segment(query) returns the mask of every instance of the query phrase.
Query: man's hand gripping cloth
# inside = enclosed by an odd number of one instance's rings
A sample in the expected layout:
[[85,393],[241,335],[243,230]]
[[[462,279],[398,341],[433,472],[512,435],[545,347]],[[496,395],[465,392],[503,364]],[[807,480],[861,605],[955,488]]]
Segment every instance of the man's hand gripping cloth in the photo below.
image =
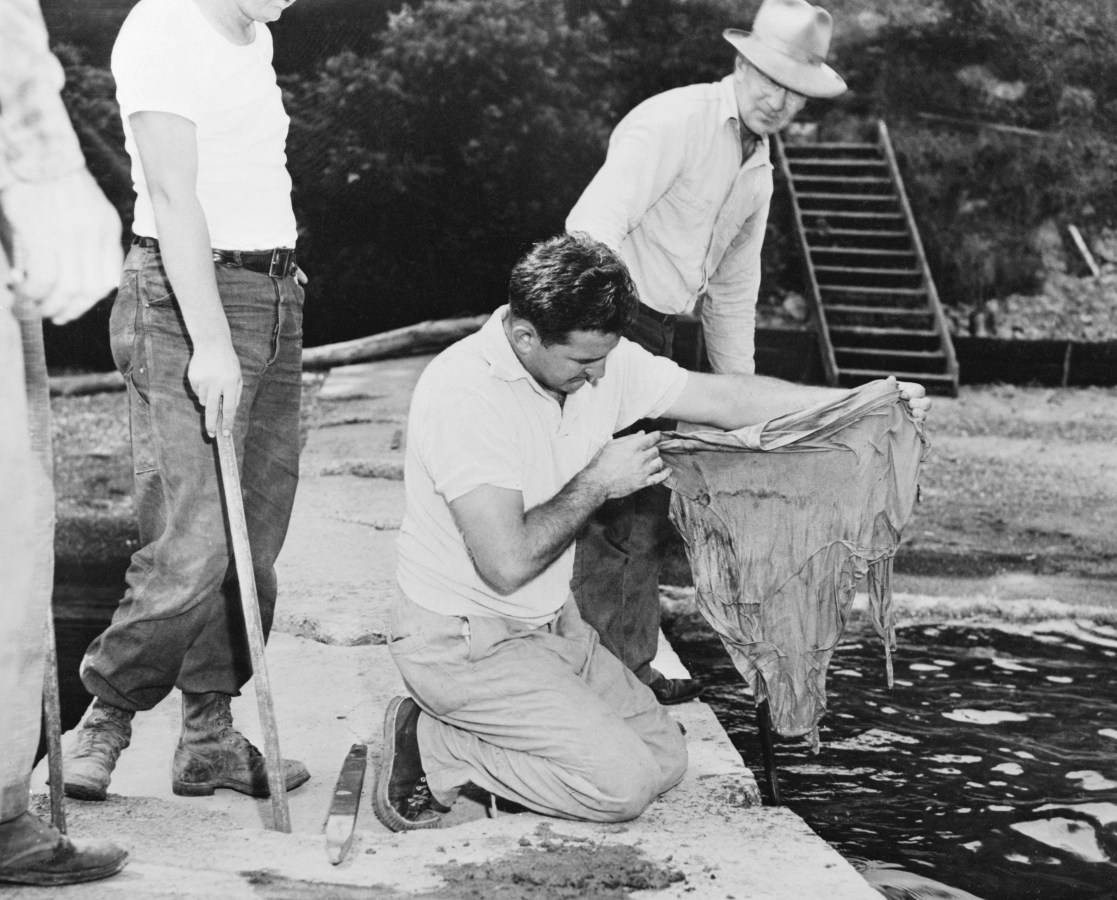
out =
[[736,431],[667,432],[658,449],[673,471],[671,517],[684,539],[695,582],[697,607],[721,638],[739,672],[752,688],[757,703],[768,699],[774,729],[784,735],[807,735],[817,751],[817,726],[826,708],[825,678],[830,658],[842,635],[856,589],[866,576],[872,621],[885,646],[888,683],[892,684],[891,651],[895,649],[895,627],[891,596],[892,560],[915,502],[919,468],[930,446],[891,378],[857,388],[839,400]]

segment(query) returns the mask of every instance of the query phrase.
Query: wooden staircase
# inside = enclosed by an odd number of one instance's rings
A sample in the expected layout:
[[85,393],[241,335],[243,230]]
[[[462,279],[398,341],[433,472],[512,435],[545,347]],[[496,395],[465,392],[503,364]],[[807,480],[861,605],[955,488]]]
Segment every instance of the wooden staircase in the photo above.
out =
[[832,385],[852,386],[890,375],[924,384],[928,391],[957,395],[959,366],[884,122],[879,122],[877,143],[830,143],[786,144],[776,136],[778,160],[788,186],[806,271],[809,298],[814,308],[826,380]]

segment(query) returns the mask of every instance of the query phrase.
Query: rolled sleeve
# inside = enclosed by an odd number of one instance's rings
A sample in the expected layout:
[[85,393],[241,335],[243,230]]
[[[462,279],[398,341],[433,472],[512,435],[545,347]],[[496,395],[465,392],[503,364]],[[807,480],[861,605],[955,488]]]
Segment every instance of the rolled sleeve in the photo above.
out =
[[713,370],[719,374],[753,374],[755,370],[755,331],[756,307],[761,275],[761,253],[770,205],[766,203],[751,215],[731,244],[707,286],[701,317],[707,352]]

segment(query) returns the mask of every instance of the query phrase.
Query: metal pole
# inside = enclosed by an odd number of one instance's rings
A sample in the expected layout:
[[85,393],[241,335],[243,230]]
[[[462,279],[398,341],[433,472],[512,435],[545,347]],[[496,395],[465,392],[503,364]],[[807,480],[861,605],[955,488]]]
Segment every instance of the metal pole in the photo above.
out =
[[231,434],[225,434],[220,410],[217,419],[217,442],[222,484],[239,585],[239,591],[251,655],[261,727],[264,735],[264,752],[275,830],[285,833],[291,833],[291,823],[271,689],[266,666],[264,637],[244,509],[242,491],[235,449]]

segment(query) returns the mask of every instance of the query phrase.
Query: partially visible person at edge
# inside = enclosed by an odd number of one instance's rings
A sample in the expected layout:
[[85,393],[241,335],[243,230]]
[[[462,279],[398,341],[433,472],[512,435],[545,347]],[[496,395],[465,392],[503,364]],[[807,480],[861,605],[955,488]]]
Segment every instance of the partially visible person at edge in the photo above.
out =
[[[693,312],[701,299],[701,322],[710,364],[717,374],[753,374],[755,309],[761,269],[760,258],[773,187],[768,137],[786,127],[810,98],[831,98],[845,91],[844,81],[825,63],[833,27],[829,13],[802,0],[763,0],[750,33],[728,28],[723,35],[738,52],[733,71],[719,82],[678,88],[653,97],[634,108],[614,130],[605,162],[567,217],[566,231],[587,233],[617,251],[628,265],[640,295],[639,311],[623,334],[655,355],[672,356],[675,318]],[[602,641],[667,705],[698,697],[702,684],[692,679],[669,679],[653,668],[660,623],[659,570],[671,533],[668,489],[657,486],[605,503],[578,537],[573,588],[582,616],[598,630]],[[633,428],[671,429],[675,422],[639,422]]]
[[[140,544],[126,575],[127,589],[107,629],[92,642],[81,664],[81,680],[95,698],[63,763],[68,796],[103,801],[120,754],[129,744],[134,713],[152,708],[177,687],[182,692],[182,730],[171,768],[172,791],[185,796],[208,795],[223,787],[261,798],[269,795],[264,757],[233,725],[230,703],[252,674],[220,490],[216,429],[231,435],[241,467],[246,522],[265,635],[271,627],[277,592],[274,564],[286,534],[298,476],[303,294],[294,254],[296,229],[285,150],[288,123],[272,63],[272,36],[265,23],[276,21],[293,0],[140,0],[126,18],[113,48],[112,65],[136,195],[133,239],[110,320],[111,352],[127,383]],[[282,764],[288,791],[310,779],[305,765],[289,759]]]
[[59,94],[64,82],[62,67],[49,51],[46,29],[36,0],[6,0],[0,6],[0,266],[0,506],[6,515],[0,534],[0,556],[5,571],[0,582],[0,884],[62,885],[104,878],[119,872],[128,860],[126,852],[110,843],[72,840],[29,811],[31,774],[40,734],[47,632],[53,583],[54,499],[49,400],[42,331],[43,316],[61,324],[76,318],[112,289],[120,263],[120,221],[89,173]]
[[[416,384],[409,413],[405,463],[405,511],[398,541],[398,595],[389,624],[389,649],[411,696],[393,698],[386,711],[382,763],[373,795],[376,814],[393,831],[435,827],[467,783],[537,812],[564,818],[606,822],[632,819],[682,778],[688,761],[683,733],[649,689],[603,645],[583,619],[569,589],[576,535],[602,503],[663,482],[669,474],[657,451],[658,432],[611,436],[641,418],[665,416],[732,430],[848,393],[756,376],[691,373],[621,337],[637,305],[637,293],[623,262],[612,250],[584,235],[564,235],[534,247],[512,270],[508,305],[497,310],[479,332],[458,342],[431,362]],[[930,408],[921,385],[902,384],[902,395],[917,420]]]

